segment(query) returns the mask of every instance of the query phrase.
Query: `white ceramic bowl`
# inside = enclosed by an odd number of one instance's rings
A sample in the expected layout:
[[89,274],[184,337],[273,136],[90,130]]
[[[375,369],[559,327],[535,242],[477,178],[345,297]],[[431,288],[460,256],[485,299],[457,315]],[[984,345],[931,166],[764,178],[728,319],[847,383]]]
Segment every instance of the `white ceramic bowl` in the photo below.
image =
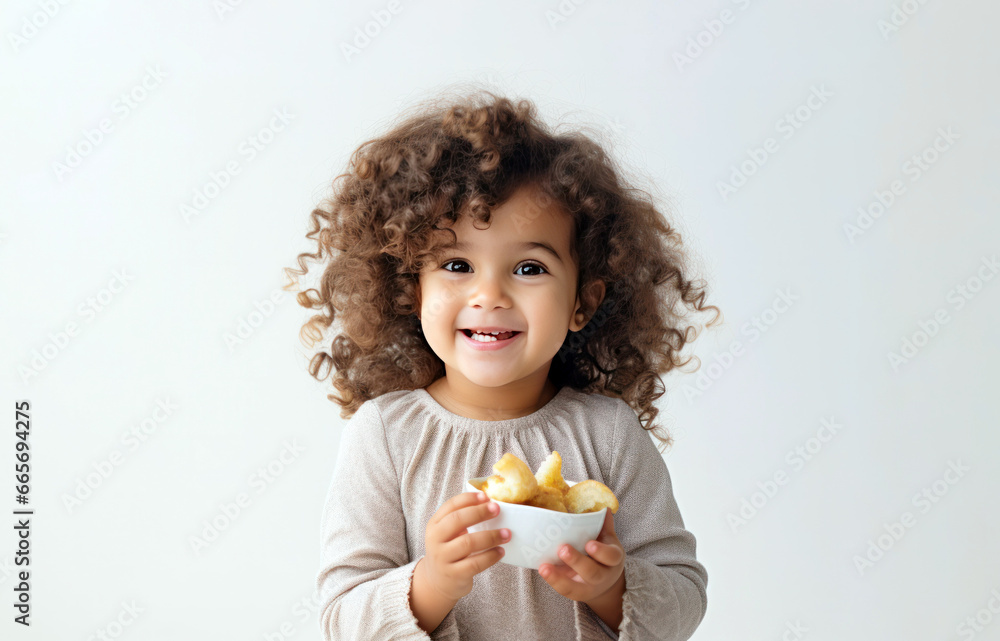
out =
[[[586,543],[597,538],[603,526],[607,507],[595,512],[577,514],[567,513],[531,506],[495,501],[500,507],[500,512],[496,517],[473,525],[467,528],[470,533],[485,530],[508,528],[513,536],[509,542],[500,546],[506,551],[500,562],[536,570],[543,563],[566,565],[556,554],[560,545],[569,544],[581,553],[588,556],[584,548]],[[467,480],[466,491],[479,491],[480,485],[489,477],[478,477]],[[577,482],[566,480],[567,485],[572,486]]]

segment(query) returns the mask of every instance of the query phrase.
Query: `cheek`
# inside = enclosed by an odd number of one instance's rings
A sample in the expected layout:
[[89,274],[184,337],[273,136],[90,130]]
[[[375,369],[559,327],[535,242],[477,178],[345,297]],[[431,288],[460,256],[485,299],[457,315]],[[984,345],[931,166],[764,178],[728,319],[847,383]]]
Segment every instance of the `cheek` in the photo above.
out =
[[423,295],[421,299],[421,319],[427,328],[438,333],[448,333],[454,324],[458,308],[458,300],[454,295],[450,295],[448,289],[443,287],[437,287],[432,284],[423,290]]
[[572,302],[569,298],[568,293],[561,288],[558,289],[550,288],[544,291],[540,291],[532,297],[531,303],[533,316],[553,322],[557,319],[561,322],[564,317],[568,315],[568,311]]
[[530,302],[525,302],[531,306],[530,312],[525,313],[530,327],[534,326],[536,330],[535,334],[540,337],[544,335],[548,338],[561,341],[561,337],[567,331],[570,314],[569,302],[564,295],[550,291],[545,295],[533,298]]

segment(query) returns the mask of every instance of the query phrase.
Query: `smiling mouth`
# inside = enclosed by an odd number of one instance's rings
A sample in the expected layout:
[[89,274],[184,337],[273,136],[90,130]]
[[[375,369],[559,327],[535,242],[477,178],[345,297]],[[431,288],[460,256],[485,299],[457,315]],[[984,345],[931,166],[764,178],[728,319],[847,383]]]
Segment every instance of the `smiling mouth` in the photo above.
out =
[[495,342],[507,340],[522,332],[512,331],[495,334],[479,334],[467,329],[463,329],[462,332],[468,337],[481,342]]

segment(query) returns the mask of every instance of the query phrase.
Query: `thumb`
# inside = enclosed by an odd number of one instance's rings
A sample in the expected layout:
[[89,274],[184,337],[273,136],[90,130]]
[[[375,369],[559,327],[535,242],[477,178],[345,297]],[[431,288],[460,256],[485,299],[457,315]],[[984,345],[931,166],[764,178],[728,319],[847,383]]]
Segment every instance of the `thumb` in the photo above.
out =
[[602,535],[607,536],[616,536],[614,524],[614,515],[609,508],[606,512],[604,523],[602,527]]

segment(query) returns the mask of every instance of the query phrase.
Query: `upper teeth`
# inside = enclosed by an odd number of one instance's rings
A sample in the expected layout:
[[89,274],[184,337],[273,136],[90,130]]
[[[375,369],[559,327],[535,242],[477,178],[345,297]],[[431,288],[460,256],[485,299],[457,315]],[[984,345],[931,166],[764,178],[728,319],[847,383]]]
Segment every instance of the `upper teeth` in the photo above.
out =
[[478,332],[474,330],[470,330],[472,334],[472,338],[479,341],[484,342],[493,342],[499,340],[496,335],[503,332],[494,331],[488,333]]

